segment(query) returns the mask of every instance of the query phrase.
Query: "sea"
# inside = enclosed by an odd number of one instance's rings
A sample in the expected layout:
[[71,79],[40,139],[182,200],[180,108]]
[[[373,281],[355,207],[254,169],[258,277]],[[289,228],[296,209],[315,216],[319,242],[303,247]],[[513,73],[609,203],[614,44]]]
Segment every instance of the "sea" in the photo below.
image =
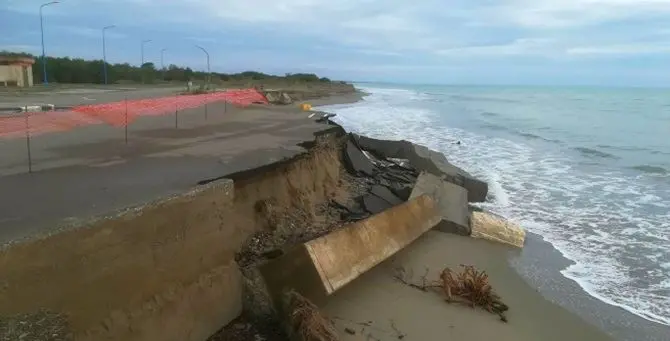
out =
[[622,308],[649,321],[670,326],[670,89],[570,87],[474,86],[429,86],[362,83],[356,86],[368,94],[361,102],[328,106],[327,111],[338,114],[334,119],[348,130],[379,138],[409,140],[443,152],[450,162],[489,182],[489,197],[482,207],[511,219],[549,243],[569,261],[559,272],[562,276],[577,283],[586,293],[605,303]]

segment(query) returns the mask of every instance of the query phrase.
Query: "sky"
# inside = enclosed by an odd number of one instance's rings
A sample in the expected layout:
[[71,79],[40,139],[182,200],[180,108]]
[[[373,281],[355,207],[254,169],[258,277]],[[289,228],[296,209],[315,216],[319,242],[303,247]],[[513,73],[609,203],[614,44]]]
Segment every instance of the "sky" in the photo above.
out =
[[[165,48],[164,63],[186,66],[200,70],[206,70],[206,55],[194,45],[200,45],[210,53],[212,71],[231,72],[254,70],[277,74],[307,72],[342,80],[434,84],[604,85],[617,86],[670,86],[670,0],[63,0],[43,8],[45,46],[47,55],[102,59],[102,26],[116,25],[106,33],[107,61],[141,64],[141,41],[151,39],[145,46],[145,60],[161,65],[160,50]],[[48,0],[0,0],[0,50],[21,51],[41,55],[39,7]]]

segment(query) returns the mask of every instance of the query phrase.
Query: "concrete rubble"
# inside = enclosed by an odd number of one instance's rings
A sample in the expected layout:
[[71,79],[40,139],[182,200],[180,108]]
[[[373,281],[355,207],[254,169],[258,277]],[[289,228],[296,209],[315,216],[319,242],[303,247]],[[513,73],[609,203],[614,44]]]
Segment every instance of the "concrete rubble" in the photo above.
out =
[[427,172],[423,172],[419,177],[410,197],[411,198],[417,197],[424,194],[430,195],[437,203],[439,213],[442,219],[436,227],[439,231],[467,236],[472,232],[469,221],[469,215],[467,199],[467,192],[464,188],[442,180],[436,176]]
[[451,164],[443,154],[405,140],[395,141],[373,139],[363,136],[354,135],[354,138],[362,149],[366,150],[378,156],[382,156],[386,158],[394,158],[405,159],[418,170],[422,171],[426,171],[443,178],[447,181],[463,187],[468,190],[468,202],[485,202],[488,191],[488,184],[474,177],[464,170]]

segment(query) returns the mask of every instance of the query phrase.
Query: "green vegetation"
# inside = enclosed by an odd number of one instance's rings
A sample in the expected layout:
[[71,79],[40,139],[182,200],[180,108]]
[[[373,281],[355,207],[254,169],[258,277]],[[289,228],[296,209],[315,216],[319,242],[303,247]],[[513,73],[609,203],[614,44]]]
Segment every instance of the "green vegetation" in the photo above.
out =
[[[107,64],[108,81],[112,84],[135,83],[152,84],[170,82],[203,81],[207,80],[207,73],[186,68],[175,65],[170,65],[164,69],[158,69],[154,63],[148,62],[139,67],[128,64]],[[48,79],[50,83],[80,83],[95,84],[104,82],[102,60],[86,60],[78,58],[60,57],[46,57]],[[253,71],[247,71],[235,74],[211,73],[211,84],[219,84],[223,82],[268,81],[280,80],[295,83],[331,83],[328,78],[320,78],[314,74],[299,73],[282,76],[271,75]],[[35,83],[42,83],[43,79],[42,64],[41,58],[26,53],[1,51],[0,56],[19,57],[30,57],[36,59],[33,68],[33,78]]]

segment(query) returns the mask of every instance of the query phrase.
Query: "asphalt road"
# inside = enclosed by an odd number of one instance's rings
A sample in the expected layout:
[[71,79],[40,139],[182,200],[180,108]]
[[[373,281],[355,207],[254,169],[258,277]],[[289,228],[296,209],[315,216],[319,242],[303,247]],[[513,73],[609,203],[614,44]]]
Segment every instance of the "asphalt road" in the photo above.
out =
[[[224,108],[222,104],[210,104],[206,117],[204,107],[179,112],[177,129],[174,115],[142,118],[129,127],[128,144],[124,140],[124,128],[96,125],[59,133],[51,133],[34,137],[32,143],[33,173],[27,173],[26,141],[22,139],[0,140],[0,214],[0,244],[53,232],[64,226],[75,225],[88,218],[105,214],[189,189],[200,181],[262,166],[306,151],[298,144],[314,140],[314,135],[331,127],[308,118],[309,113],[298,111],[296,107],[258,107],[243,109]],[[338,98],[334,102],[355,101],[360,96]]]
[[45,91],[39,91],[39,89],[23,92],[0,92],[0,108],[9,108],[30,105],[41,105],[50,104],[67,107],[72,106],[119,101],[126,99],[134,99],[160,97],[173,95],[185,89],[185,87],[155,87],[143,86],[135,87],[131,86],[127,87],[115,86],[106,87],[80,87],[57,89],[53,89]]

